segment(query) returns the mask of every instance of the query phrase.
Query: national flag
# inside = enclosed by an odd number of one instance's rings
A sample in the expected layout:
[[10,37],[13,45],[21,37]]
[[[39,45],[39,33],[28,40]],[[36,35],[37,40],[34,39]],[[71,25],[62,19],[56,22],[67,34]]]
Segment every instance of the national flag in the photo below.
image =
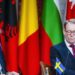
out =
[[37,4],[36,0],[22,0],[21,10],[20,17],[19,33],[19,65],[22,75],[39,75],[40,60],[39,55],[39,33],[38,29],[39,31],[38,26],[38,19],[37,8]]
[[56,57],[55,69],[60,75],[65,71],[65,67],[64,66],[59,59],[59,58]]
[[[1,0],[0,1],[0,40],[1,44],[3,44],[4,37],[3,39],[4,35],[3,36],[4,33],[3,27],[4,25],[4,15],[5,5],[5,1]],[[5,52],[2,48],[2,51],[5,56]],[[4,45],[1,45],[3,49],[3,47]]]
[[3,11],[1,10],[3,13],[3,20],[1,21],[2,25],[2,27],[1,27],[3,35],[1,35],[1,40],[4,54],[5,58],[6,66],[6,70],[10,72],[13,71],[18,72],[18,57],[17,59],[18,53],[17,55],[18,51],[17,53],[18,45],[18,39],[16,38],[18,38],[17,23],[16,11],[16,7],[15,4],[16,4],[15,0],[0,0],[2,2],[4,2],[4,10]]
[[3,33],[4,34],[3,28],[4,22],[4,14],[5,4],[4,6],[5,2],[2,0],[0,0],[0,74],[6,74],[6,68],[5,63],[6,65],[5,61],[5,57],[4,59],[5,55],[5,51],[3,49],[3,45],[4,47],[3,43],[4,37]]
[[60,16],[59,9],[58,10],[59,3],[58,2],[60,1],[56,0],[44,0],[43,3],[43,4],[42,19],[41,17],[42,21],[42,24],[40,24],[40,41],[41,41],[40,45],[41,49],[40,48],[41,52],[41,60],[44,61],[45,64],[51,65],[50,60],[50,49],[52,46],[62,42],[63,40],[62,28],[62,24]]
[[75,18],[75,0],[67,0],[67,5],[66,18],[67,20]]

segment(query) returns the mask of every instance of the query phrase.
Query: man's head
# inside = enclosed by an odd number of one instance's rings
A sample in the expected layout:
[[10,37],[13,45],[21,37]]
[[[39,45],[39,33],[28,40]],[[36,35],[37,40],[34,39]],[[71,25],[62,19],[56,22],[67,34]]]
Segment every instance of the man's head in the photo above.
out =
[[72,44],[75,43],[75,19],[71,19],[65,23],[63,29],[64,37],[67,41],[67,42]]

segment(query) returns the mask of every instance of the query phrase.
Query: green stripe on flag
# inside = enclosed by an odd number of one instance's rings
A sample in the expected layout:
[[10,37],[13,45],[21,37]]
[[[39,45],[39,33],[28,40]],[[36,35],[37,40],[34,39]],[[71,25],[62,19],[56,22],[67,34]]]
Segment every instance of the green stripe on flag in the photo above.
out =
[[43,26],[48,35],[51,40],[53,44],[54,45],[59,43],[63,41],[62,29],[62,25],[60,16],[57,8],[54,2],[54,0],[44,0],[43,11],[42,16],[42,20]]

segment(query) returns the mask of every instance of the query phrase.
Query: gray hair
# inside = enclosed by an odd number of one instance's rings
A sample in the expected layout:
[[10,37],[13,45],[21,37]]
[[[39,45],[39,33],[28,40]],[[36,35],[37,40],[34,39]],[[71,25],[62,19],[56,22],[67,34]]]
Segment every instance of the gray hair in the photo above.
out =
[[63,28],[66,28],[66,24],[70,23],[71,24],[75,24],[75,19],[69,19],[71,20],[66,20],[63,26]]

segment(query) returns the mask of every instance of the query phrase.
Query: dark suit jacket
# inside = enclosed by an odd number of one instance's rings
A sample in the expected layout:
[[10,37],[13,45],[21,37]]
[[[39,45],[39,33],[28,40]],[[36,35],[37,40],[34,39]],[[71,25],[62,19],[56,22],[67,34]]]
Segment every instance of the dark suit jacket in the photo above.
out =
[[[65,42],[62,43],[52,47],[50,50],[51,50],[50,59],[53,67],[54,67],[56,62],[56,58],[57,56],[63,65],[64,65],[65,69],[65,71],[61,74],[64,75],[75,75],[75,58],[68,49],[65,44]],[[58,71],[57,73],[56,71],[56,75],[59,75]]]
[[1,67],[2,67],[1,71],[4,75],[6,73],[5,64],[4,57],[0,46],[0,63]]

